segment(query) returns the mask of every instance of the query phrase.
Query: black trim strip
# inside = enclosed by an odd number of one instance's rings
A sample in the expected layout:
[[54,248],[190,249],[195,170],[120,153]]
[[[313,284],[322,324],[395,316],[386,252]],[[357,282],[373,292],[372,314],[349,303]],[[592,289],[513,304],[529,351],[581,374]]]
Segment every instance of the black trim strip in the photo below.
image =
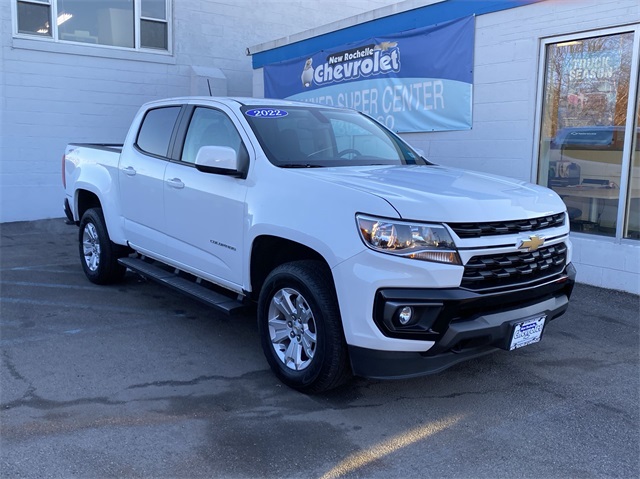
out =
[[99,143],[69,143],[68,146],[73,146],[84,147],[109,151],[119,150],[120,153],[125,145],[121,144]]
[[566,212],[564,212],[526,219],[508,220],[484,222],[460,222],[448,223],[448,225],[461,239],[466,238],[474,238],[522,233],[528,233],[551,228],[566,225]]
[[195,105],[188,104],[184,106],[177,120],[177,125],[172,135],[172,138],[169,149],[171,159],[178,162],[181,162],[181,158],[187,131],[194,111],[195,111]]

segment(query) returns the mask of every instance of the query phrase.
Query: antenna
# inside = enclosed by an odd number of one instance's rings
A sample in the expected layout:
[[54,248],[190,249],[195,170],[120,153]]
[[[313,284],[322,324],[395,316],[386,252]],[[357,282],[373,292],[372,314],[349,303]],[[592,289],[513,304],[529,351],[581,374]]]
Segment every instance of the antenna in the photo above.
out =
[[211,89],[210,80],[211,79],[207,78],[207,82],[209,91],[209,95],[213,97]]

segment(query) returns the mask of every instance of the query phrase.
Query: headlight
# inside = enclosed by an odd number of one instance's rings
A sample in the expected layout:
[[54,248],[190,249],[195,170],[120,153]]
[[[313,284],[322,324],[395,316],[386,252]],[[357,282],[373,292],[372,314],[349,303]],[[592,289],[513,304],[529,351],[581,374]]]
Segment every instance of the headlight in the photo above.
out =
[[356,215],[359,231],[362,239],[367,246],[376,251],[414,259],[453,264],[461,264],[454,242],[444,225],[414,223],[370,217],[362,215]]

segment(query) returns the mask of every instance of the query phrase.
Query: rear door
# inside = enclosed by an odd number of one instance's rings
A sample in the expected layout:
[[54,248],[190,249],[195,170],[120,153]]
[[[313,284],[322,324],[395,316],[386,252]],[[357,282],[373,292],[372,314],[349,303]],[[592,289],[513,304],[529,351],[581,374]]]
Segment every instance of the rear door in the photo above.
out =
[[119,180],[124,226],[129,242],[138,250],[156,255],[166,255],[167,251],[164,235],[165,214],[164,207],[164,174],[168,163],[169,151],[177,121],[181,111],[181,105],[172,105],[151,109],[146,112],[133,147],[128,149],[126,156],[122,158],[119,167]]
[[175,144],[179,159],[168,164],[164,173],[165,217],[169,256],[188,270],[237,291],[241,291],[242,273],[242,248],[247,187],[245,179],[220,174],[206,173],[196,170],[195,161],[199,148],[207,145],[231,147],[235,150],[240,162],[248,166],[249,156],[246,146],[247,142],[223,107],[217,108],[198,106],[184,116],[188,124],[184,137]]

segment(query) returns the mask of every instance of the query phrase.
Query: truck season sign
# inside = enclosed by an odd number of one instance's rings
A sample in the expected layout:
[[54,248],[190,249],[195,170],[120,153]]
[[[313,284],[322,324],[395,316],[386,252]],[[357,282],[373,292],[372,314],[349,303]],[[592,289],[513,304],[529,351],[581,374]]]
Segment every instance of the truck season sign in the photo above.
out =
[[281,98],[357,109],[373,117],[397,132],[421,132],[471,129],[472,120],[472,101],[474,17],[470,16],[452,21],[378,38],[373,38],[264,67],[265,97]]

